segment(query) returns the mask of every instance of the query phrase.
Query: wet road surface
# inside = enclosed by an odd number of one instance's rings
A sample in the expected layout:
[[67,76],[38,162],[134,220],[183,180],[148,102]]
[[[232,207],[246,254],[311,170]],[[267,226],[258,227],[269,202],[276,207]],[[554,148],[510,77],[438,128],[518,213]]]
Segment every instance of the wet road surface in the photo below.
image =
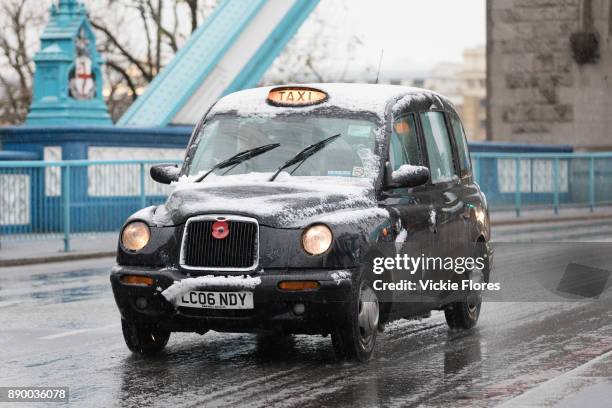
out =
[[[257,407],[280,406],[329,406],[352,407],[389,406],[494,406],[519,396],[609,353],[612,349],[612,294],[609,288],[596,300],[576,302],[485,302],[477,329],[467,332],[448,331],[442,312],[434,312],[431,318],[418,321],[401,321],[390,324],[380,337],[373,360],[367,364],[347,363],[335,359],[330,339],[319,336],[298,336],[283,346],[270,346],[253,335],[210,332],[203,336],[195,334],[173,334],[163,355],[150,359],[134,356],[125,347],[108,277],[113,258],[5,269],[0,274],[0,368],[0,386],[69,386],[71,404],[82,406],[242,406]],[[612,236],[612,227],[599,223],[591,228],[576,225],[569,233],[580,234],[580,240],[606,241]],[[517,260],[515,252],[496,253],[495,263],[516,263],[546,256],[547,248],[535,245]],[[560,236],[560,232],[550,233],[550,226],[537,231],[530,225],[527,237]],[[500,229],[497,238],[502,241],[519,236],[514,229]],[[517,278],[526,273],[520,267],[500,272]],[[597,374],[610,384],[609,372]],[[603,396],[610,392],[610,387],[603,387]]]

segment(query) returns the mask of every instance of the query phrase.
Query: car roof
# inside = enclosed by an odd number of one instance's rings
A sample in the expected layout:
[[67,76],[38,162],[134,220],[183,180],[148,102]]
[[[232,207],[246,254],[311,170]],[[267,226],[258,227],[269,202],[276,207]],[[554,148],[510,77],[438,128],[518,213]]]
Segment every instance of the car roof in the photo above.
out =
[[259,87],[236,92],[221,98],[211,109],[210,114],[225,113],[233,113],[242,116],[260,115],[269,116],[294,112],[305,112],[333,107],[356,112],[372,112],[383,118],[388,106],[392,103],[391,110],[396,113],[406,108],[414,110],[446,110],[455,111],[453,104],[445,97],[433,91],[418,88],[394,85],[345,83],[311,83],[307,84],[298,84],[278,85],[285,87],[307,87],[319,89],[325,91],[329,97],[327,101],[316,105],[299,107],[281,107],[269,105],[266,101],[269,91],[279,86]]

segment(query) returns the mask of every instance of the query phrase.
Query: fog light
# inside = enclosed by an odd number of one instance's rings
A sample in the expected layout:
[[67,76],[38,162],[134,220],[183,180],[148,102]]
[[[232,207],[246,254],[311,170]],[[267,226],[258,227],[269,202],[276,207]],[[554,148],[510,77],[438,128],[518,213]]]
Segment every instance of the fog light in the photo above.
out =
[[148,306],[148,302],[146,298],[142,297],[138,297],[135,303],[137,308],[142,310],[147,308],[146,307]]
[[279,289],[289,291],[304,291],[315,290],[319,289],[320,285],[319,281],[283,281],[278,284]]
[[294,305],[293,310],[294,314],[299,316],[305,313],[305,305],[302,303],[298,303]]

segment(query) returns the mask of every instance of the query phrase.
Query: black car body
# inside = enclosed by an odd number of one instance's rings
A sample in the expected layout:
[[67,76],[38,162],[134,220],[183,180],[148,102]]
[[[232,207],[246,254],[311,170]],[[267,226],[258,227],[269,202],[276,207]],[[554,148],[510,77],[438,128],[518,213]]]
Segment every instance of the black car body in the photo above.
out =
[[[326,334],[331,334],[337,353],[365,360],[371,355],[377,332],[390,320],[422,316],[434,309],[445,309],[450,327],[469,328],[477,322],[481,299],[469,302],[462,296],[423,291],[384,296],[373,291],[372,257],[402,243],[419,252],[433,251],[446,256],[482,254],[488,261],[481,279],[488,281],[490,228],[486,201],[473,177],[465,135],[456,110],[444,96],[421,89],[378,85],[316,84],[278,88],[261,88],[229,94],[214,105],[195,129],[181,169],[160,165],[151,171],[157,181],[178,183],[165,204],[142,209],[126,220],[111,278],[114,295],[122,317],[125,339],[131,350],[146,353],[162,349],[171,331],[218,331]],[[207,174],[212,166],[240,151],[246,134],[246,143],[266,141],[271,151]],[[269,181],[274,170],[303,147],[337,133],[342,135],[328,145]],[[253,301],[249,308],[232,308],[232,304],[247,296]],[[454,272],[433,271],[434,278],[456,279]],[[145,246],[126,248],[133,238]],[[383,277],[389,281],[401,279],[388,274]],[[323,253],[307,253],[307,246]]]

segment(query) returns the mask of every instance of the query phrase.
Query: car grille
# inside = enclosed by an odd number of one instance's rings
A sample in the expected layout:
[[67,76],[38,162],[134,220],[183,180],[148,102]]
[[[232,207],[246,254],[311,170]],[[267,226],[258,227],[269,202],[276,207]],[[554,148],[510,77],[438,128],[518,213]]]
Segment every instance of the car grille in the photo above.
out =
[[[235,218],[229,217],[209,217],[205,219],[198,218],[189,220],[186,226],[182,251],[181,263],[185,268],[215,270],[221,269],[250,270],[257,266],[258,247],[258,225],[256,220],[244,217]],[[217,239],[212,236],[212,225],[219,219],[223,219],[228,223],[229,233],[224,239]]]

